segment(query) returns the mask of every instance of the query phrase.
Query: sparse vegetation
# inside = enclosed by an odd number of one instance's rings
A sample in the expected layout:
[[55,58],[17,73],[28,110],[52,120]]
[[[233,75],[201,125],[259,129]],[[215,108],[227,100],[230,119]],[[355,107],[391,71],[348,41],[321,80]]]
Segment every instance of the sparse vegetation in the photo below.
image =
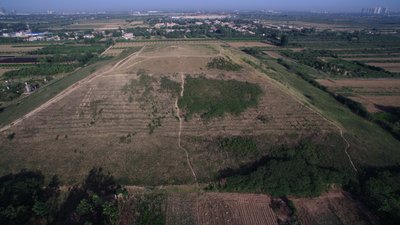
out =
[[212,69],[216,69],[228,71],[238,71],[242,69],[242,66],[232,61],[231,59],[222,57],[215,57],[217,58],[213,58],[207,65],[207,68]]
[[165,195],[161,193],[148,193],[140,196],[136,199],[135,208],[137,211],[137,219],[136,217],[137,223],[134,224],[143,225],[161,225],[165,224],[165,216],[164,211],[165,211],[163,203],[165,200]]
[[179,96],[181,91],[181,85],[177,82],[171,80],[166,77],[162,77],[161,80],[161,89],[165,90],[169,92],[175,97]]

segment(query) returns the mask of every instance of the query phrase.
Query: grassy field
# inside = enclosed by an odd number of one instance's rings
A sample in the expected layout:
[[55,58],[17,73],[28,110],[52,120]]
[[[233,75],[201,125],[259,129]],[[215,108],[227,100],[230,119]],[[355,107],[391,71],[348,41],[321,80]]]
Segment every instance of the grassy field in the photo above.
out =
[[250,107],[256,107],[262,92],[261,88],[255,84],[248,83],[231,80],[224,81],[220,80],[215,80],[203,78],[193,78],[189,76],[185,79],[186,90],[182,98],[180,98],[178,104],[180,108],[184,109],[186,119],[191,117],[195,114],[200,114],[203,119],[210,119],[216,117],[220,117],[227,113],[238,115]]
[[387,166],[396,164],[400,159],[399,153],[400,143],[388,133],[378,126],[354,114],[344,106],[339,103],[327,93],[313,86],[292,71],[297,71],[304,72],[312,76],[317,76],[319,72],[304,65],[286,61],[291,67],[291,71],[281,65],[274,59],[264,56],[260,56],[261,66],[256,66],[270,77],[292,90],[301,99],[330,119],[337,122],[346,129],[345,135],[352,141],[352,146],[350,149],[350,153],[353,158],[361,167],[376,166]]

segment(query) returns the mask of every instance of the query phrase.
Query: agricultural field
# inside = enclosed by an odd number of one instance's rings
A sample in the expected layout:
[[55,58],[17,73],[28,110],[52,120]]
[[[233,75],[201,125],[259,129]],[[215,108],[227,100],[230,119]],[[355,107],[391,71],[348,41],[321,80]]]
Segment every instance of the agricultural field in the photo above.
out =
[[0,54],[3,55],[19,55],[41,49],[44,46],[39,45],[35,45],[31,46],[27,45],[6,45],[2,44],[1,46],[0,44]]
[[377,62],[371,62],[367,64],[369,65],[382,68],[388,71],[395,73],[400,73],[400,69],[399,62],[394,63],[386,62],[381,63]]
[[333,191],[316,198],[295,198],[291,199],[294,203],[297,210],[297,215],[301,225],[307,225],[327,224],[334,225],[373,225],[380,224],[378,219],[363,205],[358,201],[354,199],[347,193],[340,191]]
[[317,80],[320,84],[326,87],[332,91],[336,93],[342,94],[356,101],[362,103],[366,107],[368,111],[372,113],[382,111],[382,108],[387,107],[400,107],[400,79],[385,79],[381,78],[379,79],[338,79],[333,80],[329,79],[325,79]]
[[[211,192],[205,193],[168,193],[155,191],[156,194],[147,192],[143,193],[141,192],[133,194],[131,198],[122,207],[122,216],[118,224],[129,224],[133,221],[137,224],[155,224],[178,225],[185,225],[194,224],[198,225],[215,224],[224,224],[228,225],[232,224],[271,225],[277,225],[291,220],[290,210],[287,206],[285,202],[278,198],[273,199],[266,195],[225,193],[215,193]],[[144,202],[148,204],[143,205]]]

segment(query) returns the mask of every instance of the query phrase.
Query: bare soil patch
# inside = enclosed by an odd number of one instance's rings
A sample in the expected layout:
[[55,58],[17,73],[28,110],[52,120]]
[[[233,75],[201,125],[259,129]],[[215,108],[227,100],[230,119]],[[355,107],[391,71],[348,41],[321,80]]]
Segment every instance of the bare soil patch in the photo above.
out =
[[297,212],[301,225],[317,225],[321,224],[340,225],[374,225],[379,224],[377,219],[359,202],[353,199],[346,193],[339,191],[334,191],[315,198],[291,198],[297,208]]
[[379,57],[363,57],[359,58],[342,58],[343,60],[354,61],[393,61],[400,60],[400,57],[389,57],[385,58]]
[[17,47],[13,45],[0,45],[0,54],[9,53],[24,53],[29,52],[43,48],[39,46],[34,47],[26,46],[28,47],[23,46],[19,46]]
[[12,71],[14,69],[10,69],[0,68],[0,76],[1,76],[5,73],[9,71]]
[[384,69],[391,72],[398,72],[396,73],[400,72],[400,63],[368,63],[366,64],[370,65],[383,68]]

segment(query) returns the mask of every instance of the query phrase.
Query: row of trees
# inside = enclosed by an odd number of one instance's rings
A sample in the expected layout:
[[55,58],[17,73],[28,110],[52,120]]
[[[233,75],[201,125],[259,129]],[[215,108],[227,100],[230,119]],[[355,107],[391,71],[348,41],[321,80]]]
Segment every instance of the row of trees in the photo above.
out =
[[65,200],[61,197],[60,184],[58,177],[54,176],[46,186],[44,177],[39,171],[22,171],[16,174],[10,174],[0,178],[0,224],[14,225],[33,224],[66,224],[70,225],[106,224],[115,224],[118,217],[118,203],[116,199],[116,194],[123,193],[123,189],[116,183],[111,175],[105,172],[100,168],[94,168],[89,173],[84,182],[70,188],[69,194]]

